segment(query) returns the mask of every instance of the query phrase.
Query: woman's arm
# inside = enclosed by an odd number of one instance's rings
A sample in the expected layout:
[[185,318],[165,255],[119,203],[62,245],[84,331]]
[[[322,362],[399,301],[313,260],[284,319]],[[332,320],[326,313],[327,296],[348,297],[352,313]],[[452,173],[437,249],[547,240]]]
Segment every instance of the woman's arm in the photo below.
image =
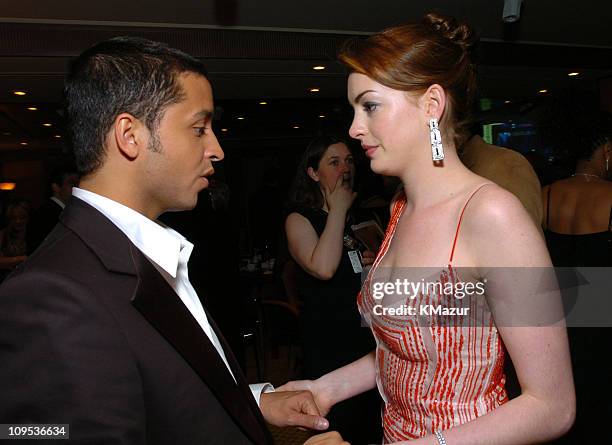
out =
[[332,278],[336,271],[341,259],[343,244],[344,230],[347,212],[355,198],[355,193],[347,186],[342,186],[342,176],[334,189],[326,191],[325,195],[329,210],[324,230],[319,238],[309,221],[303,216],[297,213],[291,213],[287,218],[285,225],[289,251],[294,259],[305,271],[321,280],[328,280]]
[[[466,210],[460,236],[459,252],[466,252],[476,264],[484,264],[492,267],[480,269],[486,281],[486,295],[500,333],[516,370],[521,388],[521,395],[480,418],[443,432],[448,445],[515,445],[547,442],[564,434],[572,425],[575,415],[575,398],[567,337],[558,291],[552,286],[542,286],[542,278],[552,271],[549,255],[538,231],[519,201],[512,195],[498,188],[482,191]],[[438,445],[437,439],[432,435],[409,443],[412,445]]]
[[349,364],[335,370],[315,380],[305,380],[289,382],[276,390],[278,391],[289,391],[308,390],[312,392],[318,407],[322,415],[326,415],[333,405],[376,387],[375,358],[375,351],[372,352]]

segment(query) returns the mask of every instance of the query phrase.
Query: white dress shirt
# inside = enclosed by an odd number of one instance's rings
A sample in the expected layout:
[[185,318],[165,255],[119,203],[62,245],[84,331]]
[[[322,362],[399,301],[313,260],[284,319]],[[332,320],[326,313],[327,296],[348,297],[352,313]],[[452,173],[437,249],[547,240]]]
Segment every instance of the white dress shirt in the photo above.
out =
[[[219,340],[209,323],[200,300],[188,277],[188,261],[194,246],[183,236],[174,230],[148,218],[133,209],[100,195],[77,187],[73,187],[72,194],[95,208],[103,214],[120,229],[137,248],[148,258],[173,289],[207,336],[219,354],[229,372],[236,381]],[[274,389],[271,385],[265,383],[249,385],[258,405],[262,391],[266,392]]]

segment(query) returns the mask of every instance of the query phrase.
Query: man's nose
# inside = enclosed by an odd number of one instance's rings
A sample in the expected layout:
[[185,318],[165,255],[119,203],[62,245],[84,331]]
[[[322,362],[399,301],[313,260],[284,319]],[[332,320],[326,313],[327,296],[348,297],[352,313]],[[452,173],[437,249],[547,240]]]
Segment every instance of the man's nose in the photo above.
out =
[[214,133],[212,133],[211,137],[208,142],[205,148],[205,157],[209,159],[213,162],[220,161],[224,159],[224,153]]

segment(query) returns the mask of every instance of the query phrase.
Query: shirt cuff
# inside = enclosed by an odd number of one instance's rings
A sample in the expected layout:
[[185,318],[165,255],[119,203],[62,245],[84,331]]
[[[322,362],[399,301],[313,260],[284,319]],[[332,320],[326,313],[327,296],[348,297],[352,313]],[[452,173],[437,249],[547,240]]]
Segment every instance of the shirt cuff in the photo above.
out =
[[269,383],[259,383],[255,384],[250,384],[249,387],[258,406],[259,406],[260,402],[260,398],[262,393],[275,392],[275,389],[273,385]]

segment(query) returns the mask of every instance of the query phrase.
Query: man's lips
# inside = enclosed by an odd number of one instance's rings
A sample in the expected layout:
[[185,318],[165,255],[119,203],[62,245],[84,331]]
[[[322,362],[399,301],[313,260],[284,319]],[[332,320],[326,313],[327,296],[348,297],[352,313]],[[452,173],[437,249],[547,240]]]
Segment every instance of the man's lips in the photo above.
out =
[[208,170],[201,176],[200,177],[204,183],[204,188],[208,187],[209,185],[209,181],[210,180],[206,179],[214,174],[214,169],[209,169],[211,170]]

